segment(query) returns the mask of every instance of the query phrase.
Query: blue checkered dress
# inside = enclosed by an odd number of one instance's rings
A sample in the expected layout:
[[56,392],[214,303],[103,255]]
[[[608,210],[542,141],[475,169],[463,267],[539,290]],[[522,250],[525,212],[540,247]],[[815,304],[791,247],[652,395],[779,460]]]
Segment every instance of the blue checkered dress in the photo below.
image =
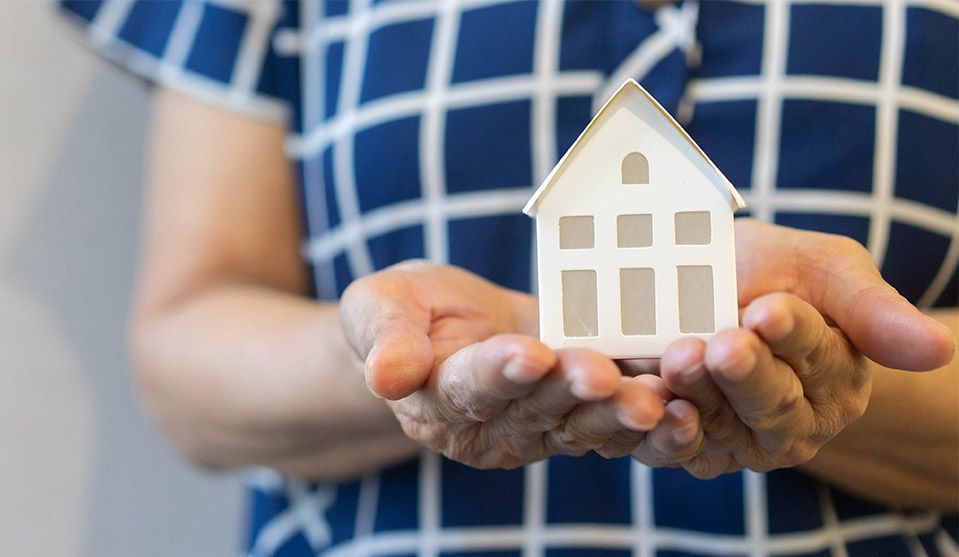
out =
[[[760,0],[687,2],[652,9],[628,2],[460,0],[448,1],[280,3],[263,1],[115,2],[64,1],[63,8],[105,55],[147,78],[234,109],[289,123],[288,153],[299,167],[308,232],[304,245],[318,298],[334,299],[353,278],[408,258],[421,257],[458,264],[511,288],[530,289],[531,222],[518,210],[603,101],[626,77],[635,77],[678,117],[747,199],[753,216],[787,225],[846,234],[868,246],[888,281],[921,306],[956,306],[959,247],[959,3],[952,0]],[[429,453],[420,458],[355,482],[315,485],[262,470],[251,475],[249,536],[242,551],[251,556],[350,555],[534,556],[823,555],[841,556],[958,555],[955,517],[891,511],[791,471],[729,474],[712,481],[697,481],[680,470],[652,470],[626,459],[558,458],[513,471],[476,471]]]

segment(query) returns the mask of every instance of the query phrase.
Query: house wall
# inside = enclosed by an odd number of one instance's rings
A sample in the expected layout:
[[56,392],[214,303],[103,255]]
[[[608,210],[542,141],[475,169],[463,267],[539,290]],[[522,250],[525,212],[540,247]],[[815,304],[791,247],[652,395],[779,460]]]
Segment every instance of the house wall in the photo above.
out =
[[[537,214],[538,268],[543,339],[549,345],[559,347],[577,346],[597,349],[616,357],[657,357],[679,333],[676,265],[710,265],[714,268],[717,329],[736,326],[737,317],[732,219],[729,198],[710,176],[713,172],[694,149],[672,129],[672,142],[662,137],[670,137],[669,123],[655,112],[655,108],[637,94],[633,100],[611,106],[605,119],[597,123],[539,205]],[[619,307],[619,268],[655,268],[657,296],[657,336],[622,337]],[[561,271],[565,269],[597,269],[600,338],[566,338],[563,334]],[[678,211],[710,211],[712,215],[712,244],[701,246],[675,246],[674,214]],[[595,225],[595,248],[588,250],[558,250],[559,217],[592,214]],[[616,215],[653,213],[653,246],[644,248],[617,248]],[[643,152],[649,162],[650,185],[621,185],[621,160],[631,151]]]

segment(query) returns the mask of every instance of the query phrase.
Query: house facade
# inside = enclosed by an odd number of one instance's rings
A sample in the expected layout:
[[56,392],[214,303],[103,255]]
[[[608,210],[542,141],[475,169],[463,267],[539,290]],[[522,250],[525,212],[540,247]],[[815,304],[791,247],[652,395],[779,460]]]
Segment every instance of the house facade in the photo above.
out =
[[553,348],[578,347],[594,349],[614,358],[659,357],[670,342],[685,336],[707,338],[719,330],[738,326],[733,212],[745,204],[730,183],[663,108],[634,81],[629,81],[609,100],[534,195],[524,211],[536,219],[538,274],[541,339]]

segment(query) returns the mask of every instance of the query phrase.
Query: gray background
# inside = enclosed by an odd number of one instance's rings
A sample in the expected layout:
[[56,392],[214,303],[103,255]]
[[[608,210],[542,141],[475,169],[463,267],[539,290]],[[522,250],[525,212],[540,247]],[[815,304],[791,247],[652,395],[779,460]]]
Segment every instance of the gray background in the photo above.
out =
[[100,62],[84,48],[46,2],[0,2],[0,556],[42,556],[237,555],[243,511],[243,493],[238,476],[205,476],[184,464],[144,418],[137,404],[125,352],[125,325],[134,271],[142,180],[142,154],[149,109],[149,91],[143,83]]

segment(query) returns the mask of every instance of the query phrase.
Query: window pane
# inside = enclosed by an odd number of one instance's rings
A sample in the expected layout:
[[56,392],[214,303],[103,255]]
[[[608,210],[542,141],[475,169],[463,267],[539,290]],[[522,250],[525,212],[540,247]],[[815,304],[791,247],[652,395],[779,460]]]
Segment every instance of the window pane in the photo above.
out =
[[638,152],[631,152],[623,158],[621,169],[622,184],[649,184],[649,167],[648,162],[645,156]]
[[618,247],[648,247],[652,245],[652,215],[648,214],[636,214],[634,215],[621,215],[617,217],[617,227]]
[[696,212],[680,212],[675,214],[675,226],[676,244],[681,245],[705,245],[711,243],[711,220],[709,211],[700,211]]
[[684,333],[715,333],[714,307],[713,270],[711,266],[678,266],[678,280],[680,331]]
[[562,271],[562,282],[564,333],[566,337],[589,337],[598,335],[597,293],[596,280],[596,272],[592,270],[573,270],[571,271]]
[[590,249],[594,247],[594,225],[592,216],[573,216],[559,218],[560,230],[560,249]]
[[656,335],[655,304],[655,279],[654,270],[650,268],[627,268],[620,271],[622,331],[624,335]]

